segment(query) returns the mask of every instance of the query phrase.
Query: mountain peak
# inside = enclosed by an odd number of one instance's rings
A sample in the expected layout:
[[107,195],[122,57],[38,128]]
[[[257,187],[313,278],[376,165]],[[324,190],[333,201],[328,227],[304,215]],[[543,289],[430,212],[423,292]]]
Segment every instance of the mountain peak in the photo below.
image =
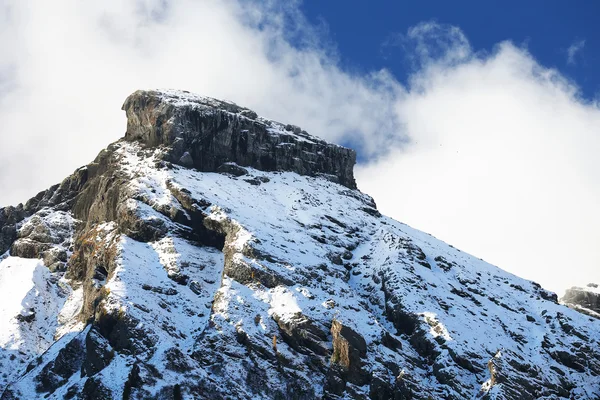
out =
[[260,117],[253,111],[233,103],[193,94],[187,91],[169,90],[141,90],[133,93],[126,100],[122,108],[126,111],[128,121],[125,139],[129,141],[141,141],[143,145],[152,147],[162,145],[169,146],[168,161],[188,167],[193,167],[203,172],[213,172],[227,167],[228,163],[234,163],[242,167],[250,167],[265,171],[287,171],[310,176],[322,176],[350,188],[356,188],[353,171],[357,155],[353,150],[329,143],[310,135],[297,126],[287,125]]
[[556,295],[379,213],[370,197],[353,188],[354,152],[310,136],[298,128],[267,120],[235,104],[175,91],[139,91],[124,102],[128,118],[127,136],[103,149],[92,163],[21,205],[0,210],[0,400],[29,399],[229,399],[478,399],[597,399],[600,392],[600,321],[557,303]]

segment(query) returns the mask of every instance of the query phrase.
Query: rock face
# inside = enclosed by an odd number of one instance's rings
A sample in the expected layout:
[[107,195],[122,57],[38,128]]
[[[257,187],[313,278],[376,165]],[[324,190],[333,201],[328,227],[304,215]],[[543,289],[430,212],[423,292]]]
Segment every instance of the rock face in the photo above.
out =
[[233,162],[241,166],[247,166],[266,171],[291,171],[303,175],[323,175],[350,188],[356,188],[353,172],[356,155],[353,150],[330,144],[310,135],[296,126],[285,125],[258,117],[253,111],[230,103],[178,91],[138,91],[127,98],[123,106],[128,118],[126,140],[138,140],[146,146],[153,147],[159,145],[170,146],[169,159],[175,163],[207,172],[213,172],[226,163]]
[[346,379],[352,383],[361,386],[369,382],[370,375],[363,370],[363,364],[367,354],[367,345],[364,338],[353,330],[344,325],[338,321],[334,320],[331,327],[333,351],[331,362],[340,365],[343,370],[343,374]]
[[600,289],[596,283],[589,283],[586,288],[577,287],[573,287],[567,290],[561,299],[561,303],[569,307],[588,315],[598,318],[600,318]]
[[[134,92],[125,102],[128,124],[126,137],[102,150],[93,162],[25,204],[0,210],[0,399],[406,399],[597,399],[600,395],[600,321],[557,303],[555,294],[468,255],[428,235],[379,214],[372,198],[356,190],[352,173],[353,151],[323,142],[294,127],[269,121],[233,104],[177,91]],[[585,295],[585,307],[595,307],[594,296]]]

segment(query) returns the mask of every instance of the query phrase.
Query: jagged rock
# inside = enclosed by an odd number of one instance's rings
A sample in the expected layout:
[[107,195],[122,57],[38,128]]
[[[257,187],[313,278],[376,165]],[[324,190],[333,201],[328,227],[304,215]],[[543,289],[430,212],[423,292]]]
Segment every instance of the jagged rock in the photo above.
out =
[[37,383],[36,388],[36,392],[53,392],[59,387],[65,384],[71,376],[77,372],[81,367],[84,357],[84,346],[81,340],[77,337],[71,341],[62,349],[58,353],[56,359],[46,364],[40,373],[36,378]]
[[230,174],[237,177],[241,176],[246,175],[248,174],[248,170],[235,164],[235,163],[228,162],[223,164],[217,168],[217,172],[223,173]]
[[495,387],[495,391],[502,398],[510,399],[513,398],[520,398],[528,400],[533,400],[543,396],[548,396],[551,398],[559,398],[569,392],[564,389],[555,385],[548,385],[548,387],[543,387],[540,383],[537,370],[532,368],[526,368],[518,362],[520,357],[515,353],[508,351],[499,351],[487,362],[487,367],[489,376],[489,380],[484,383],[483,387],[482,398],[486,400],[492,398],[489,393],[491,389]]
[[392,400],[390,399],[399,400],[408,399],[412,397],[409,390],[406,389],[396,375],[392,374],[390,376],[389,372],[377,371],[371,377],[369,388],[369,398],[372,400]]
[[11,255],[18,257],[29,258],[42,258],[44,253],[52,247],[50,243],[43,243],[35,241],[25,238],[15,240],[10,248]]
[[26,218],[46,208],[51,207],[56,211],[62,211],[69,210],[74,200],[87,180],[87,168],[81,168],[61,182],[61,184],[52,186],[47,190],[41,192],[27,202],[24,207],[21,203],[15,207],[11,206],[0,208],[0,255],[6,252],[17,238],[17,224]]
[[95,377],[91,377],[86,380],[81,393],[79,397],[83,400],[113,400],[114,396],[112,392],[99,378]]
[[315,354],[321,356],[329,356],[330,350],[326,343],[328,339],[327,334],[312,321],[302,314],[299,313],[290,318],[282,319],[276,314],[273,316],[277,323],[284,340],[290,347],[299,352],[305,354]]
[[16,316],[16,319],[21,322],[29,323],[35,320],[36,314],[34,309],[30,309],[28,311],[30,312],[26,313],[21,313]]
[[95,174],[88,173],[88,180],[78,195],[76,196],[72,210],[75,217],[86,222],[87,229],[96,224],[106,221],[115,221],[119,212],[119,205],[128,199],[131,195],[126,187],[128,182],[118,168],[118,163],[121,162],[119,155],[114,152],[115,149],[110,146],[97,157],[98,165],[95,169]]
[[240,111],[239,114],[245,117],[250,119],[254,119],[258,118],[258,115],[253,111],[248,109],[244,109]]
[[302,129],[299,127],[294,125],[288,124],[285,126],[285,130],[288,131],[292,132],[296,134],[298,134],[302,132]]
[[[286,130],[284,125],[269,121],[248,118],[248,110],[233,104],[176,91],[161,92],[151,91],[137,91],[126,100],[123,107],[127,114],[128,122],[126,140],[141,140],[146,146],[169,145],[182,138],[194,161],[194,167],[201,171],[214,171],[225,162],[234,162],[241,166],[247,166],[266,171],[291,171],[306,175],[324,173],[337,176],[340,183],[351,188],[356,188],[352,170],[356,157],[354,151],[325,142],[293,128]],[[173,148],[172,158],[178,160],[184,154]]]
[[97,226],[89,230],[82,231],[74,240],[74,246],[73,253],[69,260],[66,277],[76,282],[81,282],[84,294],[83,302],[80,317],[83,321],[93,317],[97,306],[104,294],[103,285],[112,275],[116,267],[119,250],[117,239],[117,227],[108,225],[103,227]]
[[60,271],[64,271],[68,257],[67,252],[64,248],[58,247],[53,247],[48,250],[42,253],[42,258],[45,266],[46,266],[53,272]]
[[169,349],[165,353],[166,362],[165,364],[166,368],[176,372],[180,372],[181,373],[189,371],[194,368],[190,364],[185,355],[178,348],[174,347]]
[[140,325],[140,321],[131,315],[118,310],[108,310],[100,303],[93,325],[115,350],[127,354],[131,354],[150,358],[154,352],[157,339],[157,337]]
[[600,290],[598,290],[598,285],[591,283],[584,288],[578,287],[574,287],[567,289],[564,296],[560,299],[561,303],[585,314],[598,318],[600,318]]
[[241,283],[246,284],[254,282],[259,282],[267,288],[274,288],[283,285],[290,286],[294,282],[280,274],[276,273],[267,269],[256,268],[252,263],[238,257],[228,257],[226,252],[226,256],[224,272],[231,278]]
[[351,383],[361,386],[369,381],[369,375],[363,369],[363,360],[366,356],[367,352],[367,346],[363,337],[352,329],[344,325],[336,319],[332,323],[331,331],[333,338],[333,352],[331,362],[339,365],[343,367],[344,372],[343,376]]
[[341,377],[344,375],[345,371],[341,365],[336,364],[332,364],[331,368],[330,368],[326,377],[324,388],[325,393],[340,396],[343,394],[346,389],[346,381]]
[[67,262],[67,250],[72,244],[71,238],[75,222],[71,216],[67,213],[45,208],[38,212],[21,225],[17,231],[17,238],[12,244],[10,248],[11,255],[26,258],[39,258],[43,259],[44,264],[53,271],[64,270],[65,263]]
[[384,283],[382,287],[385,295],[385,304],[386,316],[396,329],[398,334],[412,335],[418,327],[418,319],[416,315],[406,311],[400,300],[391,292],[387,290]]
[[101,371],[111,362],[114,357],[114,351],[107,340],[98,333],[95,329],[91,329],[86,336],[85,341],[85,348],[86,353],[82,368],[83,373],[88,376],[92,376]]
[[167,222],[162,218],[151,213],[141,204],[134,200],[130,200],[121,204],[118,208],[118,213],[117,218],[121,231],[128,236],[136,240],[146,242],[158,240],[164,237],[168,230]]

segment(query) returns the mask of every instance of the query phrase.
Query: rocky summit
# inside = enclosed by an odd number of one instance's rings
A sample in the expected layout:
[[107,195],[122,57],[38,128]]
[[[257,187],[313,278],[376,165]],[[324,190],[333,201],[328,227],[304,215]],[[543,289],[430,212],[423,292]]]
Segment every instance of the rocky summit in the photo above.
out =
[[600,320],[559,304],[556,295],[412,228],[379,214],[373,199],[357,190],[353,176],[354,151],[312,137],[300,128],[260,118],[255,112],[231,103],[171,90],[134,92],[123,104],[128,119],[125,137],[101,151],[94,161],[22,205],[0,209],[0,399],[581,399],[600,399]]

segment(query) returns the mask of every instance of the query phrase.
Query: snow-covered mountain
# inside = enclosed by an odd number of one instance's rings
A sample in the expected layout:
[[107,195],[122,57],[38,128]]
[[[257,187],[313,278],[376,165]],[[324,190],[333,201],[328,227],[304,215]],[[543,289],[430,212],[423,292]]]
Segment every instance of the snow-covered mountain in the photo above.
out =
[[180,91],[137,91],[126,100],[127,132],[123,139],[105,148],[92,163],[22,205],[0,209],[0,398],[5,399],[183,399],[600,399],[600,321],[559,304],[556,295],[379,213],[373,200],[356,189],[353,175],[354,151],[315,138],[297,127],[263,119],[249,109]]

